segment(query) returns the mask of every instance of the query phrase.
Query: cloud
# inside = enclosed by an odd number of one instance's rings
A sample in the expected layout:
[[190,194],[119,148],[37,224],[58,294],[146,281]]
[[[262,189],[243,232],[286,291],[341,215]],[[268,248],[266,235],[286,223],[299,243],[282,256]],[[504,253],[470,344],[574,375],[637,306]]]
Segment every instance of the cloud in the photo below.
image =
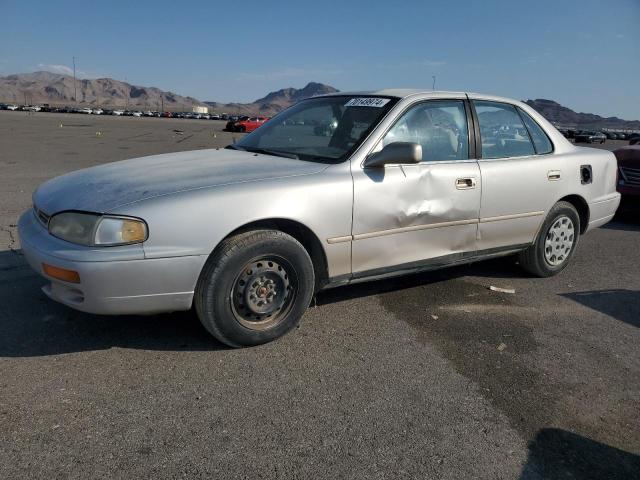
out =
[[[73,76],[73,68],[69,66],[65,65],[57,64],[48,64],[40,63],[31,69],[34,71],[47,71],[53,73],[66,75]],[[91,79],[102,78],[108,76],[98,72],[76,69],[76,77],[82,79]]]
[[[68,75],[73,75],[73,69],[65,65],[51,64],[46,64],[40,63],[38,65],[38,69],[46,71],[53,73]],[[78,71],[75,73],[80,74]]]
[[287,67],[279,70],[264,72],[259,72],[241,73],[236,79],[240,81],[260,81],[277,80],[289,78],[309,77],[332,75],[340,75],[342,72],[338,70],[316,69],[308,69],[291,67]]

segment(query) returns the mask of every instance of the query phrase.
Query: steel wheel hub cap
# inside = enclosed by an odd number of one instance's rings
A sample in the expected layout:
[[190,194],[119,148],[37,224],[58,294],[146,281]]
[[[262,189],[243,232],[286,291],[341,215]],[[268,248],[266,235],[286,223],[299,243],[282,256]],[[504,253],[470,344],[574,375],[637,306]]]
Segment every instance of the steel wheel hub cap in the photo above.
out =
[[545,240],[545,258],[548,263],[553,266],[557,266],[563,263],[568,257],[573,247],[575,235],[573,222],[568,216],[561,216],[554,221],[547,233]]
[[232,307],[237,320],[244,325],[250,328],[259,328],[263,325],[276,323],[286,309],[293,295],[293,289],[290,276],[284,263],[273,259],[261,259],[249,263],[245,266],[236,279],[232,292]]

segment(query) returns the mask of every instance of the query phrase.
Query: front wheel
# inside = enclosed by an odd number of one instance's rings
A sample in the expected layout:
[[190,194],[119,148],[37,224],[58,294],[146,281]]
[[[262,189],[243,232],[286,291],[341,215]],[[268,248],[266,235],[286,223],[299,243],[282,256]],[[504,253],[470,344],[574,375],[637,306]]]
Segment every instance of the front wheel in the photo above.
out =
[[580,232],[580,218],[574,206],[567,202],[562,201],[557,203],[549,212],[538,234],[535,243],[519,254],[519,263],[527,271],[539,277],[547,277],[555,275],[565,268],[574,254],[578,243]]
[[207,262],[197,284],[194,301],[198,317],[206,329],[221,342],[233,347],[250,346],[265,343],[279,338],[296,326],[311,301],[315,284],[313,264],[305,248],[291,236],[277,230],[254,230],[237,235],[224,240]]

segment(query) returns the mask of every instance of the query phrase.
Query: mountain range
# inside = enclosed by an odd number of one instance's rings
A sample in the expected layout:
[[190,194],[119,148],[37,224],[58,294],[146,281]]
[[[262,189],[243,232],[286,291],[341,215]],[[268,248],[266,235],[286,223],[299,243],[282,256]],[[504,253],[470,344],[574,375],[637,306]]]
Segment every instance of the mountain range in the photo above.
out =
[[90,79],[79,79],[74,83],[73,76],[40,71],[31,73],[10,75],[0,78],[0,101],[34,105],[46,103],[58,106],[76,103],[75,96],[77,90],[78,103],[82,105],[148,109],[159,110],[163,108],[167,110],[191,110],[193,106],[204,104],[193,97],[187,97],[153,87],[134,86],[128,83],[109,78]]
[[538,99],[534,100],[526,100],[525,102],[540,113],[549,121],[559,126],[575,127],[587,129],[590,128],[604,128],[626,130],[636,130],[640,129],[640,120],[624,120],[617,117],[603,117],[595,114],[587,113],[578,113],[551,100],[543,99]]
[[[202,101],[189,96],[183,96],[154,87],[138,86],[110,78],[86,79],[78,79],[75,83],[72,76],[40,71],[37,72],[0,77],[0,101],[19,104],[31,104],[70,105],[75,103],[75,91],[80,105],[175,111],[189,111],[196,106],[207,106],[217,113],[254,114],[273,115],[302,99],[339,91],[333,87],[321,83],[311,82],[301,89],[287,88],[272,92],[261,98],[249,103],[223,103],[212,101]],[[604,117],[589,113],[578,113],[551,100],[541,99],[524,101],[538,111],[550,121],[557,125],[571,127],[625,129],[640,129],[640,120],[629,121],[614,117]]]
[[229,112],[251,114],[258,113],[271,116],[283,110],[293,104],[303,99],[319,95],[337,92],[340,91],[331,86],[315,82],[311,82],[301,89],[291,88],[281,89],[277,91],[269,93],[265,97],[258,99],[251,103],[229,103],[225,104],[212,101],[204,102],[208,105],[215,111],[222,112]]

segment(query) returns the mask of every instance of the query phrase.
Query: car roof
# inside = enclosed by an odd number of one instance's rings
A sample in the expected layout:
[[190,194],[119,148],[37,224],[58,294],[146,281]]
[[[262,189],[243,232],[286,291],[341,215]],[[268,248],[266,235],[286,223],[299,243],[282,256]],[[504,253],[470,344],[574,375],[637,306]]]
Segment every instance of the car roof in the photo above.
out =
[[411,89],[390,88],[386,89],[361,91],[354,91],[338,92],[322,95],[320,96],[360,96],[364,95],[379,96],[386,96],[390,97],[403,98],[420,95],[423,96],[444,97],[449,96],[463,96],[467,95],[470,97],[512,103],[520,103],[518,100],[486,94],[470,92],[423,89]]

